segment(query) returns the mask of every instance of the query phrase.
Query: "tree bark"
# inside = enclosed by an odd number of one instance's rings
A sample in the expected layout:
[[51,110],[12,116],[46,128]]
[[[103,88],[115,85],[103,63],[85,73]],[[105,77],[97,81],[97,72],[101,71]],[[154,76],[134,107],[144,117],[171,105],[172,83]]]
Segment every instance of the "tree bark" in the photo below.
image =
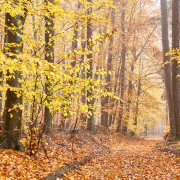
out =
[[[89,70],[87,70],[87,79],[92,79],[93,77],[93,72],[92,55],[92,23],[91,16],[90,18],[92,11],[92,4],[91,6],[92,0],[88,0],[88,3],[91,3],[88,6],[88,10],[87,27],[87,47],[88,51],[89,51],[87,55],[87,59],[89,64]],[[95,134],[94,116],[94,112],[93,108],[94,100],[92,97],[92,87],[91,82],[89,82],[90,87],[87,90],[87,99],[88,111],[90,115],[87,120],[87,130],[92,133]]]
[[[172,87],[172,80],[171,69],[171,65],[172,64],[168,63],[164,65],[164,70],[165,86],[167,99],[168,105],[169,115],[170,125],[170,129],[172,134],[175,135],[175,128],[174,111],[173,104]],[[168,52],[169,52],[169,47],[168,30],[168,23],[167,6],[167,1],[165,0],[161,0],[161,16],[162,34],[162,38],[163,56],[163,63],[170,62],[170,56],[165,56],[165,53]]]
[[[12,90],[9,88],[6,93],[5,109],[3,115],[4,125],[2,137],[2,143],[3,141],[2,147],[6,149],[21,150],[22,150],[22,144],[18,141],[20,140],[20,136],[22,112],[23,111],[18,108],[14,109],[16,110],[8,111],[8,110],[14,107],[14,105],[18,104],[22,105],[22,96],[18,97],[17,98],[16,92]],[[23,26],[26,18],[26,10],[24,7],[24,15],[17,15],[13,17],[8,13],[5,14],[5,26],[6,24],[5,31],[6,32],[5,39],[5,45],[4,43],[5,49],[5,53],[9,58],[14,59],[17,57],[13,56],[20,53],[23,51],[23,47],[22,38],[19,36],[23,34],[23,31],[22,24]],[[21,85],[18,81],[18,79],[22,79],[19,71],[15,71],[14,74],[15,78],[11,78],[7,80],[7,84],[11,87],[21,87]],[[14,5],[16,6],[18,5],[18,1],[14,1]],[[13,75],[9,73],[11,72],[6,72],[8,76]],[[9,56],[8,52],[9,53],[13,53],[14,55]],[[12,27],[16,27],[15,30],[12,30]],[[12,44],[16,44],[15,46],[13,45],[12,47]]]
[[[124,102],[123,104],[124,96],[124,90],[125,74],[125,68],[126,52],[125,37],[125,24],[124,26],[125,20],[125,11],[123,8],[121,17],[122,19],[122,23],[121,21],[122,29],[122,49],[121,56],[122,62],[120,74],[120,78],[121,84],[120,82],[121,87],[120,102],[119,118],[117,123],[117,127],[116,131],[119,132],[120,132],[121,128],[123,113],[123,108]],[[126,131],[125,125],[124,127],[124,131]]]
[[[86,39],[85,38],[85,34],[83,30],[81,32],[81,40],[82,52],[83,54],[81,56],[81,63],[85,63],[84,60],[84,56],[86,44],[86,42],[82,40]],[[84,86],[82,98],[82,103],[84,103],[85,105],[86,101],[87,94],[86,91],[85,86]],[[84,115],[82,112],[81,117],[81,118],[83,122],[86,122],[87,117],[85,113]],[[87,68],[83,67],[82,74],[82,78],[85,79],[86,77],[85,78],[86,69]]]
[[[53,63],[54,61],[54,38],[53,40],[54,32],[54,14],[50,14],[50,17],[45,16],[45,52],[46,50],[45,58],[48,62]],[[51,133],[52,131],[52,115],[48,107],[46,105],[45,107],[45,113],[44,117],[45,131],[47,133]],[[49,104],[50,100],[50,99],[52,95],[52,91],[51,93],[50,90],[49,90],[52,84],[50,83],[48,77],[46,77],[45,91],[48,97],[47,100]],[[54,0],[45,0],[45,2],[46,4],[51,3],[53,4],[54,2]]]
[[[176,134],[176,138],[179,139],[180,137],[180,78],[176,76],[179,74],[180,74],[180,67],[178,67],[178,63],[177,58],[178,54],[176,53],[175,52],[174,57],[175,59],[173,60],[172,65],[172,86],[174,110],[175,128]],[[172,48],[175,50],[179,49],[179,0],[173,0],[172,3]]]
[[[0,118],[2,122],[2,113],[3,109],[2,104],[2,99],[0,99]],[[1,34],[0,37],[0,43],[3,44],[3,34]],[[0,78],[4,77],[3,76],[3,74],[1,71],[0,73]],[[2,91],[0,91],[0,98],[2,98]],[[1,82],[0,80],[0,86],[4,85],[3,84],[2,80]],[[5,37],[4,39],[4,44],[5,42]],[[2,49],[2,51],[3,51],[3,50]],[[1,123],[0,122],[0,124],[1,124]]]
[[[120,73],[121,63],[121,59],[119,60],[119,64],[115,77],[115,82],[114,93],[117,94],[120,90],[120,82],[119,78],[120,80]],[[114,112],[112,116],[112,124],[114,124],[116,117],[116,112]],[[114,106],[118,106],[118,100],[114,100]],[[119,81],[119,83],[117,82]]]
[[138,86],[137,95],[136,105],[135,112],[134,125],[137,126],[137,122],[139,109],[139,99],[141,88],[141,78],[139,78]]
[[[78,45],[77,38],[78,40],[78,21],[77,23],[76,21],[75,26],[73,34],[72,47],[72,52],[74,52],[73,61],[71,62],[71,66],[74,67],[75,67],[76,63],[76,55],[75,50],[77,49]],[[78,1],[78,10],[80,8],[80,4]]]
[[[107,91],[110,91],[111,89],[111,83],[110,85],[111,80],[111,76],[108,72],[112,70],[112,59],[113,55],[112,51],[113,47],[113,33],[110,38],[109,50],[107,51],[109,51],[108,55],[107,70],[106,83],[107,83],[106,87],[105,87]],[[105,110],[104,112],[104,108],[105,109],[109,108],[109,105],[108,104],[110,100],[109,96],[107,96],[103,99],[102,103],[104,106],[101,113],[101,125],[102,125],[106,128],[108,128],[109,124],[108,123],[108,112]],[[111,18],[112,24],[113,29],[114,27],[114,23],[115,13],[115,9],[112,9]]]
[[127,114],[126,121],[129,121],[131,106],[132,100],[133,88],[133,84],[131,79],[132,75],[134,71],[134,59],[131,65],[131,71],[130,75],[131,77],[129,77],[130,81],[129,79],[128,92],[128,99],[127,110]]

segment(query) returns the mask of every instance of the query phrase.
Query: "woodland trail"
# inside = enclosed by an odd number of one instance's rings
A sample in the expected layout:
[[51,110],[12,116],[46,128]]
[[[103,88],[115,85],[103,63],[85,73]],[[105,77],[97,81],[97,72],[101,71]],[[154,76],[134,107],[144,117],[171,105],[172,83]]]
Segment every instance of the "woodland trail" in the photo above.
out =
[[[163,138],[162,136],[148,136],[148,137],[144,139],[149,140],[161,140],[162,142]],[[142,138],[144,138],[143,136]]]
[[161,179],[165,180],[170,179],[180,180],[180,158],[170,153],[159,151],[154,146],[161,141],[157,140],[146,140],[124,139],[115,144],[111,145],[112,152],[108,154],[104,154],[104,155],[93,159],[88,163],[86,165],[82,166],[77,170],[72,172],[65,177],[65,179],[105,179],[103,180],[110,179],[119,179],[126,180],[124,179],[132,180],[130,179],[137,180],[152,180],[156,179],[161,180]]

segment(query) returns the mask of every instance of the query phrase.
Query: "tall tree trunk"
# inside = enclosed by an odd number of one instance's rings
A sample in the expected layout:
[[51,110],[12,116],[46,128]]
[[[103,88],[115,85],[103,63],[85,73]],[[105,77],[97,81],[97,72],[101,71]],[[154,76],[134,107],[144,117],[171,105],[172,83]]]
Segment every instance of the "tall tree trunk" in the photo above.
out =
[[139,109],[139,99],[141,88],[141,79],[139,75],[138,89],[137,92],[137,98],[136,103],[135,112],[134,125],[137,126],[137,122]]
[[[120,90],[120,81],[118,84],[118,81],[120,78],[119,79],[120,73],[121,59],[119,60],[119,64],[115,77],[115,82],[114,93],[117,94]],[[112,116],[112,124],[114,124],[116,117],[116,111],[115,111]],[[118,100],[114,100],[114,106],[117,106],[118,104]],[[117,88],[118,86],[118,91],[117,92]],[[119,88],[118,85],[119,83]]]
[[[175,135],[175,128],[174,111],[173,104],[172,87],[172,82],[171,69],[171,65],[172,64],[169,63],[165,64],[164,69],[164,71],[165,84],[167,99],[169,112],[170,128],[172,134]],[[170,61],[170,56],[165,56],[165,53],[168,52],[169,52],[169,47],[168,30],[168,23],[167,6],[167,1],[165,0],[161,0],[161,15],[162,33],[162,37],[163,55],[163,62],[165,63]]]
[[[84,28],[81,32],[81,40],[82,52],[83,54],[81,56],[81,62],[84,63],[85,63],[84,61],[84,57],[86,42],[84,41],[85,37]],[[86,95],[87,97],[85,86],[84,86],[82,98],[82,103],[85,104],[86,102]],[[82,112],[81,117],[81,118],[83,122],[86,122],[87,117],[85,113],[84,115]],[[86,77],[85,78],[86,74],[85,76],[86,70],[85,66],[84,68],[83,66],[82,74],[82,78],[85,79]]]
[[129,80],[128,91],[128,99],[127,110],[127,114],[126,121],[129,121],[131,106],[132,100],[133,86],[131,78],[132,78],[132,75],[134,71],[134,59],[131,65],[131,71],[129,79],[131,80]]
[[[2,100],[2,91],[0,91],[0,122],[1,120],[2,121],[3,105]],[[0,73],[0,78],[4,77],[3,76],[3,73],[1,71]],[[0,86],[2,86],[3,85],[3,81],[0,81]],[[1,121],[0,123],[0,127],[1,125]]]
[[[75,22],[74,31],[73,33],[72,46],[73,57],[72,58],[71,65],[72,69],[74,69],[76,65],[77,57],[76,51],[78,47],[78,22]],[[77,2],[77,9],[81,8],[80,7],[80,2]],[[77,75],[72,73],[71,76],[72,78]],[[72,81],[69,82],[73,85],[75,83]],[[68,96],[67,98],[69,98]]]
[[140,55],[139,53],[137,57],[136,52],[136,48],[134,43],[136,42],[136,31],[134,32],[133,45],[132,54],[133,58],[131,64],[131,73],[129,74],[129,78],[128,93],[128,99],[127,108],[127,112],[126,121],[129,121],[130,119],[130,113],[132,100],[133,88],[132,78],[134,70],[134,65]]
[[[14,105],[18,104],[22,104],[22,96],[18,97],[17,98],[16,92],[12,90],[9,88],[6,93],[5,109],[3,116],[4,123],[4,127],[2,136],[3,148],[17,150],[21,150],[22,146],[20,142],[19,143],[20,137],[20,136],[22,112],[23,111],[18,108],[15,109],[17,110],[7,111],[10,109],[14,107]],[[5,39],[5,43],[9,43],[4,45],[5,47],[5,54],[12,59],[16,58],[12,54],[10,57],[8,53],[18,54],[22,52],[23,51],[23,47],[21,35],[23,34],[23,30],[22,25],[24,25],[25,20],[26,16],[26,9],[24,9],[24,15],[17,15],[13,17],[8,13],[5,14],[5,26],[6,24],[5,33],[6,31]],[[11,87],[21,87],[21,85],[18,81],[21,77],[20,72],[16,71],[14,73],[15,78],[11,78],[7,80],[7,84]],[[18,5],[18,1],[14,1],[14,6]],[[10,72],[7,72],[7,75],[11,75]],[[13,27],[16,30],[12,30]],[[16,44],[15,46],[13,45],[12,47],[12,44]]]
[[[0,99],[0,118],[2,122],[2,109],[3,111],[2,103],[2,99]],[[3,44],[3,34],[1,34],[0,37],[0,43]],[[2,78],[3,74],[4,73],[0,72],[0,78]],[[2,98],[2,91],[0,91],[0,98]],[[1,80],[0,82],[0,86],[2,86],[3,82]],[[5,37],[4,39],[4,44],[5,42]],[[1,126],[1,121],[0,124]],[[3,51],[3,50],[2,49],[2,51]]]
[[169,117],[168,102],[166,98],[166,121],[165,125],[168,125],[169,120],[168,116]]
[[[124,26],[125,20],[125,11],[123,8],[121,17],[122,19],[121,25],[122,27],[122,49],[121,56],[122,62],[120,74],[120,80],[121,84],[120,82],[121,87],[120,102],[119,118],[117,123],[117,127],[116,131],[119,132],[120,132],[121,128],[122,119],[123,115],[123,107],[124,103],[123,105],[124,95],[124,90],[125,74],[125,67],[126,53],[125,36],[125,24]],[[125,126],[122,127],[124,127],[123,129],[124,133],[126,130]]]
[[[87,71],[87,79],[92,79],[93,77],[93,71],[92,54],[92,24],[91,20],[92,6],[92,0],[88,0],[89,5],[88,6],[88,10],[87,27],[87,47],[88,51],[89,51],[87,55],[87,59],[89,62],[89,67],[90,67]],[[92,97],[92,87],[90,82],[90,86],[87,91],[87,99],[88,111],[90,114],[90,115],[87,120],[87,130],[94,134],[95,132],[94,116],[94,112],[93,108],[94,100]]]
[[[72,47],[72,52],[74,52],[73,59],[72,63],[71,61],[71,66],[74,67],[75,67],[76,63],[76,55],[75,50],[77,49],[78,45],[78,40],[77,42],[78,36],[78,22],[76,22],[75,25],[73,34]],[[78,10],[80,8],[80,4],[78,1]]]
[[[45,16],[45,52],[46,50],[45,58],[48,62],[53,63],[54,61],[54,38],[53,40],[54,32],[54,14],[51,14],[50,12],[50,17]],[[48,107],[46,105],[45,107],[45,113],[44,117],[45,131],[47,133],[51,133],[52,129],[52,115]],[[48,82],[48,77],[46,77],[45,91],[47,95],[50,98],[47,98],[48,102],[50,102],[50,99],[52,95],[52,91],[51,93],[50,90],[49,90],[52,85],[52,84]],[[45,4],[52,3],[53,5],[54,1],[55,0],[45,0]]]
[[37,38],[37,30],[35,28],[35,16],[33,14],[32,19],[33,23],[34,35],[34,39],[36,42]]
[[[108,59],[107,64],[107,74],[106,81],[107,85],[106,86],[106,90],[109,91],[111,90],[111,84],[110,86],[111,78],[109,72],[110,71],[112,70],[112,59],[113,55],[112,51],[113,47],[113,33],[110,38],[109,47]],[[110,100],[109,96],[106,96],[103,100],[102,104],[104,105],[103,109],[102,108],[101,117],[101,125],[102,125],[107,128],[108,128],[109,124],[108,123],[108,112],[105,110],[104,112],[103,110],[108,108],[109,108],[109,105],[108,104]],[[112,26],[114,29],[114,23],[115,13],[115,9],[112,9],[111,16]]]
[[[180,74],[180,67],[178,67],[178,62],[176,56],[178,56],[178,54],[176,52],[174,55],[175,58],[172,63],[172,86],[174,109],[175,128],[176,134],[176,138],[180,138],[180,78],[176,76],[179,74]],[[173,0],[172,3],[172,48],[176,50],[177,49],[179,49],[179,0]]]

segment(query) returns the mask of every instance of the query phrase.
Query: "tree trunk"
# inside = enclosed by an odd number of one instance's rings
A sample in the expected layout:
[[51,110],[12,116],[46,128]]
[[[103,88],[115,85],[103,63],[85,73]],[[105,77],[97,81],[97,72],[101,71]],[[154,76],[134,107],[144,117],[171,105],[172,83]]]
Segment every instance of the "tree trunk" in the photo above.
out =
[[[119,78],[120,80],[119,76],[120,78],[120,73],[121,59],[119,60],[119,64],[115,77],[116,78],[115,81],[114,93],[117,94],[120,90],[120,82]],[[116,117],[116,112],[114,112],[112,116],[112,124],[114,124]],[[114,106],[117,106],[118,104],[118,100],[114,100]],[[117,88],[118,86],[118,90],[117,92]],[[119,79],[119,84],[118,82]]]
[[[5,108],[3,116],[4,123],[4,127],[2,137],[2,143],[3,141],[2,147],[6,149],[21,150],[22,150],[22,144],[18,141],[20,140],[20,136],[22,112],[23,111],[18,108],[15,109],[17,110],[7,111],[10,109],[14,107],[14,105],[18,104],[22,105],[22,96],[18,97],[17,98],[16,92],[10,89],[8,89],[6,93],[7,98],[5,102]],[[23,35],[23,31],[22,24],[23,26],[25,21],[26,15],[26,9],[24,9],[24,16],[17,15],[13,17],[8,13],[5,14],[5,24],[6,26],[5,31],[6,33],[5,38],[5,42],[9,45],[5,44],[5,53],[7,56],[13,59],[16,57],[12,55],[10,57],[8,53],[18,54],[22,52],[23,50],[22,38],[18,35]],[[21,77],[20,72],[16,71],[14,73],[15,78],[12,78],[7,80],[7,84],[11,87],[21,87],[21,85],[18,81]],[[18,5],[18,1],[14,1],[14,5]],[[13,28],[11,27],[16,27],[15,30],[10,30]],[[11,75],[10,72],[7,72],[7,75]],[[13,45],[12,47],[12,44],[16,44],[15,46]]]
[[[111,86],[110,81],[111,83],[111,78],[109,72],[110,71],[112,70],[112,59],[113,55],[112,51],[113,47],[113,33],[110,38],[109,47],[108,59],[107,66],[107,72],[106,81],[107,85],[106,86],[106,90],[109,91],[111,90]],[[103,99],[102,103],[104,106],[101,113],[101,125],[102,125],[106,128],[108,128],[109,124],[108,123],[108,112],[105,110],[104,112],[103,109],[108,109],[110,108],[108,102],[109,104],[110,99],[109,96],[107,96]],[[115,13],[115,9],[112,9],[111,18],[112,24],[113,29],[114,27],[114,23]]]
[[[75,67],[76,63],[76,55],[75,50],[77,49],[78,45],[77,38],[78,40],[78,21],[77,23],[76,21],[75,26],[73,34],[72,47],[72,52],[74,52],[73,59],[72,63],[71,61],[71,66],[74,67]],[[78,10],[80,8],[80,4],[78,1]]]
[[139,109],[139,99],[141,88],[141,78],[139,77],[138,87],[137,94],[137,98],[136,105],[135,112],[134,125],[137,126],[137,122]]
[[147,123],[146,125],[145,123],[145,129],[144,136],[147,137],[148,133]]
[[[84,55],[86,43],[87,42],[83,41],[85,39],[85,35],[82,29],[81,34],[81,43],[82,49],[83,53],[82,51],[83,54],[81,56],[81,62],[84,63],[85,63],[84,60]],[[86,102],[86,95],[87,97],[85,86],[84,86],[82,98],[82,103],[85,104]],[[81,117],[82,121],[85,122],[86,122],[87,117],[85,113],[84,115],[82,112]],[[83,67],[82,74],[82,78],[85,79],[86,78],[85,75],[86,71],[85,67]]]
[[[53,40],[54,32],[54,14],[50,14],[50,17],[45,16],[45,52],[46,50],[45,58],[48,62],[53,63],[54,61],[54,38]],[[45,113],[44,117],[45,131],[47,133],[51,133],[52,129],[52,115],[48,107],[46,105],[45,107]],[[49,98],[50,99],[52,95],[52,91],[51,93],[49,89],[50,88],[52,84],[48,82],[48,77],[46,77],[45,91],[48,97],[47,99],[48,103],[50,102]],[[45,0],[45,4],[52,3],[53,5],[54,1],[55,0]]]
[[[128,99],[127,108],[127,112],[126,121],[129,121],[130,119],[130,113],[132,100],[133,88],[132,78],[134,70],[134,65],[140,55],[141,54],[136,55],[136,48],[134,43],[136,42],[136,32],[134,32],[133,45],[132,54],[133,58],[131,64],[131,73],[129,74],[129,78],[128,93]],[[142,52],[141,50],[140,52]]]
[[126,121],[129,121],[131,106],[132,100],[133,86],[131,78],[134,71],[134,59],[131,65],[131,71],[129,79],[131,80],[129,80],[128,93],[128,99],[127,110],[127,114]]
[[[3,103],[2,98],[2,91],[0,91],[0,99],[1,97],[0,102],[0,122],[1,120],[2,121],[3,105],[2,101]],[[0,72],[0,78],[3,78],[3,74],[4,73]],[[3,81],[0,81],[0,86],[2,86],[3,85]],[[0,123],[0,127],[1,125],[1,121]]]
[[[123,105],[124,95],[124,90],[125,74],[125,66],[126,52],[125,37],[125,24],[124,26],[125,20],[125,11],[123,8],[122,15],[122,24],[121,22],[122,28],[122,49],[121,56],[122,62],[120,74],[120,78],[121,84],[120,82],[121,87],[120,102],[119,118],[117,123],[117,127],[116,131],[119,132],[120,132],[121,125],[122,123],[123,111],[123,107],[124,103]],[[127,127],[126,129],[124,125],[123,127],[123,131],[125,132],[127,131]]]
[[169,113],[168,106],[168,101],[166,99],[166,121],[165,125],[168,125],[169,121],[169,117],[168,119],[169,115],[168,117]]
[[[171,65],[172,64],[169,63],[165,64],[164,69],[164,71],[165,84],[167,99],[169,112],[170,128],[172,134],[175,135],[175,130],[174,113],[173,103],[172,90],[172,82],[171,69]],[[167,6],[167,1],[165,0],[161,0],[161,15],[162,33],[162,37],[163,55],[163,62],[165,63],[170,61],[170,56],[165,56],[165,53],[168,52],[169,52],[169,47],[168,30],[168,23]]]
[[[88,6],[88,15],[89,15],[87,19],[87,48],[89,52],[87,54],[87,58],[89,65],[90,68],[87,71],[87,79],[92,79],[93,77],[93,72],[92,55],[92,27],[91,16],[90,18],[92,11],[92,0],[88,0],[89,5]],[[95,134],[95,130],[94,117],[94,112],[93,108],[94,100],[92,97],[92,87],[90,81],[90,86],[87,91],[87,99],[88,111],[90,115],[87,120],[87,130],[94,134]]]
[[[84,63],[85,64],[85,49],[87,41],[85,41],[86,31],[87,26],[82,23],[81,27],[82,26],[83,27],[81,31],[81,42],[82,52],[81,59],[81,63]],[[83,88],[82,103],[85,104],[87,103],[87,92],[85,86]],[[81,113],[81,120],[84,122],[88,121],[87,120],[87,115],[83,113]],[[82,78],[85,79],[86,77],[86,69],[84,64],[84,66],[82,72]],[[79,8],[82,7],[80,8],[85,8],[83,4],[81,4],[80,3]]]
[[[172,63],[172,86],[174,109],[175,128],[176,134],[176,138],[180,139],[180,78],[176,76],[180,74],[180,67],[178,67],[178,62],[176,57],[179,55],[176,52],[174,55],[175,58]],[[179,0],[173,0],[172,3],[172,47],[174,50],[179,49]]]
[[[3,109],[2,104],[2,99],[0,99],[0,118],[2,122],[2,113]],[[0,38],[0,43],[3,44],[3,36],[1,33]],[[3,76],[3,74],[1,71],[0,73],[0,78],[4,77]],[[0,81],[0,86],[4,85],[3,84],[3,81]],[[2,91],[0,91],[0,98],[2,98]],[[4,39],[4,43],[7,43],[5,41],[5,37]],[[0,121],[0,125],[1,127],[1,123]],[[2,49],[1,51],[3,51]]]

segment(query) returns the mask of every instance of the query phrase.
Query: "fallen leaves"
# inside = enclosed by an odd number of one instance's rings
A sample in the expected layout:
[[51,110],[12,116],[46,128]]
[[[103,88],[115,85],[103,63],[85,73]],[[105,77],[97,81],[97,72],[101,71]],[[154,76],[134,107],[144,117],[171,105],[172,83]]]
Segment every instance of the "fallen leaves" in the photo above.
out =
[[120,143],[115,143],[111,146],[113,150],[111,154],[106,154],[90,161],[91,162],[82,167],[80,171],[78,170],[74,171],[69,174],[69,177],[76,176],[76,179],[138,179],[136,180],[143,179],[173,179],[180,179],[180,158],[168,153],[162,152],[155,149],[155,144],[159,141],[140,140],[130,139],[130,140],[122,138]]
[[[90,163],[83,164],[79,167],[68,174],[64,174],[63,179],[71,180],[82,179],[131,179],[135,180],[144,179],[176,179],[180,179],[180,158],[170,153],[160,151],[154,146],[160,141],[156,140],[148,140],[128,138],[114,134],[100,134],[93,136],[85,133],[75,138],[74,145],[75,154],[71,150],[71,143],[68,142],[69,134],[56,133],[56,136],[51,137],[51,141],[47,141],[45,146],[49,157],[49,161],[46,157],[43,152],[39,152],[36,156],[30,156],[23,152],[8,150],[0,150],[0,175],[1,179],[23,179],[27,180],[34,179],[40,179],[55,171],[61,167],[78,160],[79,161],[89,154],[95,152],[96,156],[88,160]],[[97,151],[102,153],[98,154],[97,155]],[[109,150],[108,145],[111,149],[111,151]]]
[[[92,136],[85,133],[81,136],[75,138],[73,148],[75,152],[71,152],[72,144],[69,140],[69,134],[56,132],[56,133],[52,138],[51,136],[51,141],[47,141],[49,137],[43,138],[44,142],[46,140],[45,146],[49,159],[49,161],[46,156],[42,150],[34,156],[28,156],[25,152],[9,150],[5,149],[0,149],[0,179],[8,179],[6,178],[15,179],[26,179],[24,180],[40,179],[44,177],[53,172],[61,167],[77,160],[80,160],[92,152],[97,151],[100,147],[94,143],[88,138]],[[65,146],[57,145],[59,144],[63,144]]]

